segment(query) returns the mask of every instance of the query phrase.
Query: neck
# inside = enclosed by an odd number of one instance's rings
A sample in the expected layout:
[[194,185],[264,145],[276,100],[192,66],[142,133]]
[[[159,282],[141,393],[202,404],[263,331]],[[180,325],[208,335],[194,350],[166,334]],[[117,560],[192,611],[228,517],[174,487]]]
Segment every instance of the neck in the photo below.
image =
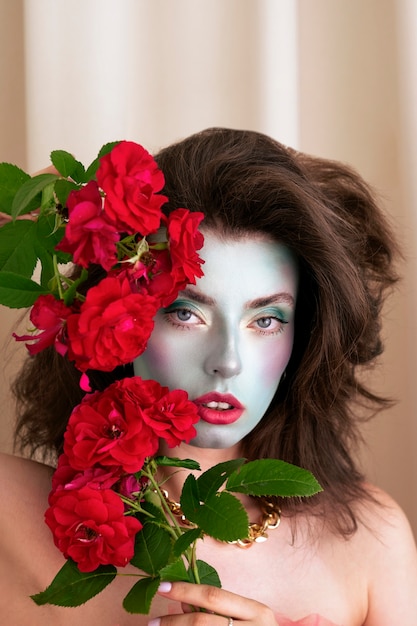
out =
[[[186,444],[182,444],[175,448],[168,448],[165,441],[160,443],[159,454],[182,459],[192,459],[200,464],[201,471],[195,470],[193,471],[171,467],[166,467],[160,468],[158,474],[159,480],[164,479],[168,479],[163,487],[168,493],[168,497],[171,502],[179,502],[182,489],[184,482],[189,474],[193,474],[197,478],[203,472],[209,469],[219,463],[238,458],[242,458],[241,446],[238,444],[230,448],[224,449],[216,449],[200,448]],[[261,511],[257,500],[243,494],[235,493],[234,495],[241,501],[246,510],[250,522],[257,522],[251,525],[255,528],[255,536],[259,536],[259,518]],[[268,519],[271,529],[277,527],[280,521],[280,511],[274,511],[273,522],[269,517],[262,520]],[[260,534],[265,538],[268,536],[263,530]]]

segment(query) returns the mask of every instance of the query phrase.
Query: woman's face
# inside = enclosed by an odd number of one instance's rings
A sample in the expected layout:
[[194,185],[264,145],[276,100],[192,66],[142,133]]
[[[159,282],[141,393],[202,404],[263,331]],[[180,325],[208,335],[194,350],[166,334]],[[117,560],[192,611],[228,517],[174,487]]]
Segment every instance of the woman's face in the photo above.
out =
[[185,389],[198,408],[200,420],[196,425],[197,435],[192,441],[192,445],[207,448],[227,448],[241,441],[261,420],[275,393],[292,351],[294,331],[294,314],[298,276],[296,260],[288,248],[261,235],[249,236],[235,240],[219,238],[215,233],[207,232],[201,255],[205,261],[203,277],[180,293],[175,302],[157,313],[154,329],[146,350],[134,363],[135,374],[147,379],[153,379],[172,389]]

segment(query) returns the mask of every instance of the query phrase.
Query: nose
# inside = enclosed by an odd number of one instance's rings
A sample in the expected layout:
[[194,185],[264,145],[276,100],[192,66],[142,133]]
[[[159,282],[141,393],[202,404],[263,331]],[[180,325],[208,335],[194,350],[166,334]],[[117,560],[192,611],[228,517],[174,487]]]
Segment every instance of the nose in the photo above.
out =
[[239,352],[239,341],[236,333],[231,329],[220,333],[214,338],[204,364],[204,368],[207,374],[213,376],[217,375],[223,378],[230,378],[239,374],[242,369],[242,364]]

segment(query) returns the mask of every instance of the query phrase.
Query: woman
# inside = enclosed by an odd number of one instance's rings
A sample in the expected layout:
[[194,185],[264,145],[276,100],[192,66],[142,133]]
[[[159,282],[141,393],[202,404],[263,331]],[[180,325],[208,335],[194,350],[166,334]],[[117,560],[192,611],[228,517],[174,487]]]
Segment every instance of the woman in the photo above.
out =
[[[276,457],[311,470],[325,491],[309,499],[283,500],[280,525],[247,551],[206,538],[199,544],[199,555],[219,571],[224,589],[180,583],[162,583],[149,618],[128,615],[120,608],[120,597],[130,586],[123,576],[84,606],[74,609],[35,606],[27,597],[45,587],[63,562],[43,522],[52,471],[48,466],[16,458],[2,458],[1,484],[4,507],[2,541],[3,619],[10,624],[78,623],[175,625],[340,626],[417,625],[417,554],[410,528],[401,510],[386,494],[366,483],[354,460],[364,408],[372,412],[388,404],[365,387],[358,371],[372,364],[382,350],[380,339],[380,313],[385,291],[397,280],[391,262],[396,251],[392,235],[367,186],[358,176],[341,165],[302,155],[254,132],[210,128],[161,151],[155,158],[165,177],[166,214],[180,206],[204,213],[204,276],[181,291],[176,300],[156,313],[155,326],[144,353],[134,360],[133,366],[108,375],[89,373],[94,388],[103,389],[116,378],[135,374],[187,392],[198,408],[197,437],[171,451],[161,442],[160,453],[198,460],[203,470],[227,459]],[[24,449],[60,452],[70,410],[80,401],[79,375],[69,361],[45,350],[27,363],[14,388],[21,408],[16,436]],[[172,472],[168,485],[170,499],[177,500],[187,472]],[[262,517],[259,501],[242,496],[250,521]],[[204,608],[205,612],[190,611],[189,606]]]

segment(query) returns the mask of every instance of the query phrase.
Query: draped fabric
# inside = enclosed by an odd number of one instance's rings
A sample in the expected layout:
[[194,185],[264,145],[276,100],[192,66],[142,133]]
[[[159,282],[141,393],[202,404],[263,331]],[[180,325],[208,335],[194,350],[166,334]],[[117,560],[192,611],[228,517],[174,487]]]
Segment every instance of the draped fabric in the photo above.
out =
[[[121,3],[111,0],[72,0],[63,4],[52,0],[26,0],[24,7],[27,115],[27,154],[30,167],[40,167],[51,147],[61,144],[88,158],[105,140],[129,137],[142,142],[151,150],[194,131],[215,124],[239,127],[251,126],[281,136],[287,143],[294,143],[297,137],[296,94],[297,82],[296,59],[296,4],[286,0],[279,2],[180,0],[174,3],[166,0],[125,0]],[[49,122],[45,129],[45,112]]]
[[[73,152],[82,162],[90,161],[104,142],[125,138],[143,143],[150,151],[204,127],[219,125],[259,130],[299,149],[350,163],[377,188],[405,249],[404,281],[386,311],[384,330],[386,353],[380,367],[373,373],[376,389],[399,399],[399,404],[377,420],[366,432],[369,448],[363,456],[370,478],[386,489],[403,505],[417,532],[417,493],[406,488],[417,479],[417,458],[413,451],[417,444],[417,387],[413,379],[417,366],[417,289],[415,277],[417,273],[417,119],[417,6],[414,0],[379,0],[340,2],[327,0],[121,0],[0,0],[0,160],[12,161],[33,172],[47,164],[50,150],[62,148]],[[13,346],[7,343],[2,352],[1,385],[6,407],[8,381],[19,361]],[[10,449],[12,406],[3,410],[0,449]],[[17,314],[0,310],[2,347]]]

